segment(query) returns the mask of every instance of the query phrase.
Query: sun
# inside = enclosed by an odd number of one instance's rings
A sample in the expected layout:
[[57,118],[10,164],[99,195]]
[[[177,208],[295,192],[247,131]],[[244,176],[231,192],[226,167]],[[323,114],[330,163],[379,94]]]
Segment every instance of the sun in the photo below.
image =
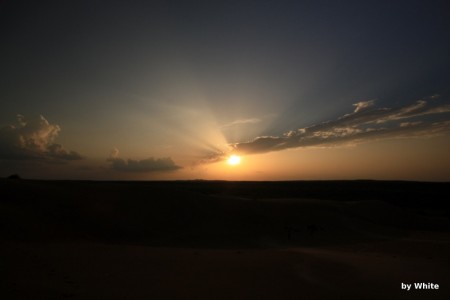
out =
[[240,156],[235,155],[232,155],[228,158],[227,163],[230,165],[234,165],[232,166],[240,164],[241,159]]

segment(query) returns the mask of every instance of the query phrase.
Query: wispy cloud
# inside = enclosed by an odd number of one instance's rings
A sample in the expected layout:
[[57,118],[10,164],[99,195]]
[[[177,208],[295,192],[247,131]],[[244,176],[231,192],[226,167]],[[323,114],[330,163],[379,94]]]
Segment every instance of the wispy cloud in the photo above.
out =
[[[262,153],[300,147],[316,146],[333,147],[350,143],[354,144],[372,140],[413,137],[429,137],[450,131],[450,120],[431,121],[432,118],[426,118],[425,116],[450,113],[450,105],[431,106],[426,100],[420,100],[406,106],[395,108],[375,108],[374,101],[370,100],[356,103],[354,111],[335,120],[320,123],[310,126],[287,132],[280,136],[261,136],[247,142],[231,144],[231,152],[242,154],[249,154]],[[215,153],[204,159],[209,163],[222,159],[226,153]]]
[[61,130],[60,126],[55,124],[50,124],[42,115],[32,118],[27,118],[21,115],[17,115],[17,124],[6,126],[0,129],[0,159],[13,160],[38,160],[48,162],[75,160],[83,159],[79,153],[65,149],[61,144],[54,143]]
[[238,125],[255,124],[261,122],[261,119],[255,118],[250,118],[246,119],[240,119],[233,121],[229,123],[227,123],[219,127],[221,128],[224,129],[222,128],[232,127]]
[[140,160],[135,160],[131,159],[125,160],[119,157],[119,150],[116,148],[112,150],[112,151],[107,161],[111,163],[111,168],[117,171],[128,172],[146,172],[169,171],[174,171],[182,168],[175,164],[173,160],[169,157],[161,158],[151,158]]
[[367,101],[361,101],[352,105],[356,107],[355,108],[354,112],[356,113],[359,112],[363,110],[371,107],[375,105],[374,104],[375,100],[369,100]]

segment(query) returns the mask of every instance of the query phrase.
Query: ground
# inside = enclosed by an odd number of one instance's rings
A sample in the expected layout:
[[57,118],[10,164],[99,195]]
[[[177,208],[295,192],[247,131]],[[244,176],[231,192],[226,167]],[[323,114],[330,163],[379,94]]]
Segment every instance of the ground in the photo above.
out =
[[[446,203],[449,184],[411,183],[418,189],[413,194],[407,189],[410,183],[366,182],[233,183],[227,182],[162,182],[158,183],[116,182],[62,182],[15,180],[2,180],[0,257],[1,293],[3,299],[317,299],[450,299],[450,222]],[[402,290],[401,285],[421,282],[439,284],[439,290]]]

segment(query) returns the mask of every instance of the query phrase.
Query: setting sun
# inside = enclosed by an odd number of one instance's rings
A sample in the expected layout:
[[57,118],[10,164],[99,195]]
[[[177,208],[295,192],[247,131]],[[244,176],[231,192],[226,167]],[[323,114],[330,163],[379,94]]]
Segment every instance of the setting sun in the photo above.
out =
[[240,163],[241,159],[239,156],[235,155],[232,155],[228,158],[227,163],[230,165],[238,165]]

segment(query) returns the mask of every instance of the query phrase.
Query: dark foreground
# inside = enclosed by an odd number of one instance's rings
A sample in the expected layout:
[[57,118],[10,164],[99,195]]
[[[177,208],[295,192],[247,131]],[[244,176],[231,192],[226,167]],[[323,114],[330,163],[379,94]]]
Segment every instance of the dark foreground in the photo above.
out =
[[[1,299],[299,299],[450,299],[450,200],[450,183],[437,183],[357,181],[293,182],[220,182],[198,181],[163,182],[91,182],[55,181],[0,180],[0,194],[0,294]],[[439,289],[414,289],[414,283],[430,283],[439,285]],[[402,284],[413,284],[410,291],[402,290]]]

